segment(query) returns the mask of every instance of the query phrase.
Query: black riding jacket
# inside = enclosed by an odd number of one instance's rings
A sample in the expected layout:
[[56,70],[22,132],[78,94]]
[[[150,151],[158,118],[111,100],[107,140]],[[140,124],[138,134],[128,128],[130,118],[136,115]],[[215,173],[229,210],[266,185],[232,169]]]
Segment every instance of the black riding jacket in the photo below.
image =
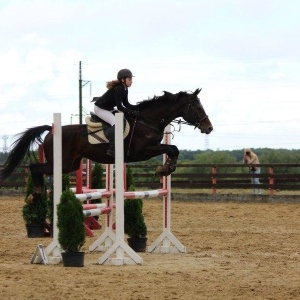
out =
[[121,111],[125,113],[130,113],[133,108],[134,110],[134,106],[129,103],[128,98],[128,89],[124,87],[123,83],[118,83],[111,88],[106,91],[102,96],[93,98],[92,102],[95,102],[95,105],[101,108],[109,111],[113,111],[116,106],[119,111]]

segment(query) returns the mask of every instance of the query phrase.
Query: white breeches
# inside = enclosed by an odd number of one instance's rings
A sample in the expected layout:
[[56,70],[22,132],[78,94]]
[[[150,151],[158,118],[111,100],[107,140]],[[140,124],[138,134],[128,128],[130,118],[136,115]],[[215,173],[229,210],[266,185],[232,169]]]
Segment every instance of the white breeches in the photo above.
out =
[[107,110],[102,109],[95,105],[94,106],[94,110],[95,114],[106,122],[110,124],[112,127],[115,123],[115,117],[113,113]]

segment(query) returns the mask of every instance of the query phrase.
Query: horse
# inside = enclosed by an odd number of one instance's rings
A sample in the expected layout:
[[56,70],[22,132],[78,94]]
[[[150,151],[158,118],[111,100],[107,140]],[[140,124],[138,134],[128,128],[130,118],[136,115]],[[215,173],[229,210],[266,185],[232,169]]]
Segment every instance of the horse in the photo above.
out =
[[[176,94],[164,91],[162,96],[155,96],[151,99],[145,100],[136,104],[134,110],[139,111],[139,116],[135,117],[125,114],[130,127],[129,133],[124,140],[124,162],[133,162],[144,161],[156,156],[163,154],[167,154],[167,159],[164,165],[157,168],[156,175],[160,177],[169,175],[175,171],[179,152],[177,146],[168,144],[162,144],[163,136],[165,127],[170,123],[176,121],[177,118],[183,118],[186,124],[194,126],[200,129],[201,133],[209,134],[214,129],[198,97],[201,89],[197,89],[193,92],[182,91]],[[30,150],[34,144],[38,142],[42,144],[45,158],[45,162],[37,162],[30,159],[29,167],[32,177],[33,186],[36,193],[42,193],[44,186],[44,175],[53,175],[53,136],[51,132],[53,126],[47,125],[40,125],[42,126],[33,127],[26,130],[18,135],[18,139],[13,143],[11,151],[0,174],[0,182],[6,179],[22,161],[27,156],[33,156]],[[86,124],[62,125],[62,172],[65,174],[75,171],[79,169],[82,158],[86,158],[99,163],[108,164],[114,163],[114,158],[107,155],[108,143],[91,144],[88,140],[88,132]],[[41,136],[45,131],[49,131],[43,141]]]

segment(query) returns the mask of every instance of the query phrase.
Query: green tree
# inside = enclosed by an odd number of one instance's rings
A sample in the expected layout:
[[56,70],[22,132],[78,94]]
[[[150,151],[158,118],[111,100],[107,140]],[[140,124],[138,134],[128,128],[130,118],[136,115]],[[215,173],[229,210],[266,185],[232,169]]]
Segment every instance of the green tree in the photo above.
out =
[[92,170],[92,188],[95,189],[102,189],[104,187],[103,180],[103,169],[101,164],[96,162]]

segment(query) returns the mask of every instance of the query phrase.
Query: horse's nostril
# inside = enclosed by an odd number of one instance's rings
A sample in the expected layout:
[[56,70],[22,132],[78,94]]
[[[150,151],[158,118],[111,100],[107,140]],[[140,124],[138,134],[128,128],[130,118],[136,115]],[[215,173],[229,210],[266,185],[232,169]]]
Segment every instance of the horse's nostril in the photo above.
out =
[[212,130],[213,132],[213,126],[209,126],[207,132],[208,135]]

